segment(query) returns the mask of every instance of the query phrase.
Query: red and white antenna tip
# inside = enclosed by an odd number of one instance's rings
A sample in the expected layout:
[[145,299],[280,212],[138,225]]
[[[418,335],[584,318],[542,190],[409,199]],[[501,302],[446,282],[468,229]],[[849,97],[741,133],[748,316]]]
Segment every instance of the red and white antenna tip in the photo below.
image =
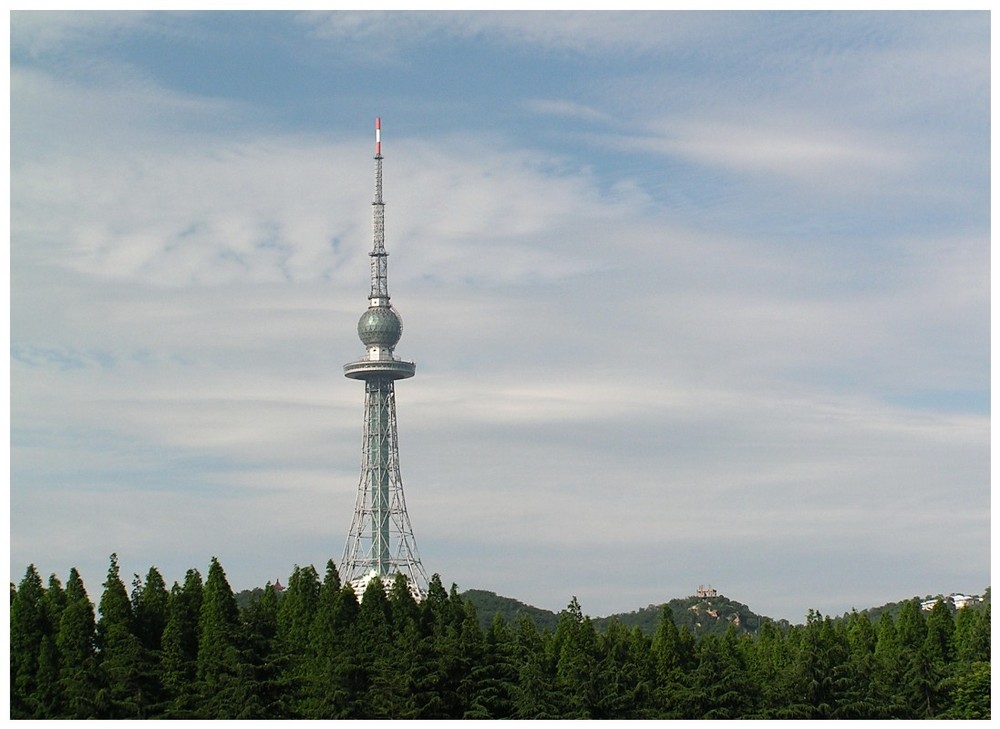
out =
[[380,136],[381,126],[380,117],[376,117],[375,124],[375,152],[376,156],[381,156],[381,145]]

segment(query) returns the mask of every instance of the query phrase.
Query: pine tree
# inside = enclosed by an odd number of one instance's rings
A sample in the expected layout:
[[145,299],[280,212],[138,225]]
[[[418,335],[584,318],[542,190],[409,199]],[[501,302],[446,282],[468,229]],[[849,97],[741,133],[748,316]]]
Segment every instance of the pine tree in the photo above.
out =
[[66,606],[61,616],[56,642],[60,658],[60,684],[63,695],[62,717],[74,719],[86,719],[95,717],[94,697],[98,689],[95,649],[95,619],[94,610],[77,569],[72,567],[66,587]]
[[311,565],[302,569],[296,564],[278,608],[276,646],[281,657],[283,682],[286,688],[289,709],[294,716],[301,716],[309,702],[309,691],[308,671],[312,656],[309,635],[317,610],[321,588],[317,572]]
[[881,718],[881,711],[875,689],[877,633],[866,613],[853,611],[847,619],[846,630],[848,653],[846,671],[847,685],[843,688],[836,707],[833,716],[840,719]]
[[926,620],[920,605],[920,601],[915,598],[904,603],[897,618],[896,624],[903,655],[903,673],[901,685],[901,693],[907,709],[906,718],[922,719],[932,717],[936,709],[937,697],[937,688],[941,677],[937,673],[926,650],[927,627]]
[[497,613],[484,637],[482,659],[472,672],[475,688],[475,692],[462,718],[479,720],[509,718],[513,711],[512,695],[517,679],[517,671],[513,656],[512,636],[508,626],[501,614]]
[[991,665],[987,662],[975,662],[968,666],[963,666],[955,679],[950,707],[937,718],[968,720],[966,719],[987,720],[991,719]]
[[35,695],[36,709],[36,716],[40,718],[55,718],[62,715],[62,693],[59,681],[59,656],[56,639],[61,618],[66,602],[65,593],[57,576],[52,574],[42,598],[42,606],[44,625],[44,632],[39,648]]
[[354,640],[356,633],[354,623],[359,609],[357,599],[350,585],[343,586],[334,564],[331,559],[327,564],[314,620],[310,632],[311,652],[310,685],[307,693],[308,701],[303,709],[304,717],[314,719],[328,719],[349,718],[350,709],[357,698],[358,688],[357,676],[359,671]]
[[766,621],[758,630],[747,659],[748,677],[754,687],[753,713],[750,718],[767,719],[784,718],[789,712],[794,715],[800,712],[792,707],[793,664],[790,658],[791,649],[787,643],[785,634],[772,622]]
[[616,621],[611,621],[602,636],[598,636],[598,653],[600,660],[598,667],[597,704],[598,708],[595,717],[617,719],[653,719],[655,715],[652,699],[654,679],[650,642],[637,627],[632,632]]
[[692,675],[693,693],[697,700],[698,712],[689,714],[686,718],[723,719],[735,719],[742,718],[750,713],[752,706],[747,690],[745,665],[737,644],[738,640],[734,626],[730,625],[724,636],[706,635],[697,645],[698,664]]
[[312,565],[302,568],[296,565],[284,591],[278,611],[278,636],[288,650],[303,649],[308,645],[308,636],[317,609],[321,587],[318,574]]
[[96,712],[99,718],[128,719],[147,719],[147,697],[144,693],[148,676],[146,660],[141,643],[134,633],[132,607],[124,583],[120,580],[117,555],[112,553],[107,578],[99,605],[100,618],[97,624],[97,642],[100,673],[103,685],[96,698]]
[[246,682],[256,694],[261,708],[254,718],[267,719],[282,719],[297,718],[300,714],[290,706],[292,697],[287,684],[283,679],[284,658],[277,646],[278,620],[278,605],[277,594],[269,582],[259,597],[243,611],[243,659],[247,673]]
[[201,693],[201,709],[199,713],[205,718],[229,719],[240,718],[248,711],[252,713],[254,709],[252,700],[249,704],[243,700],[251,697],[244,696],[237,683],[241,668],[240,654],[238,649],[239,621],[238,607],[224,571],[217,559],[213,556],[204,587],[198,626],[199,638],[196,665],[196,677]]
[[150,567],[145,582],[133,595],[133,611],[137,635],[144,647],[153,652],[160,652],[163,634],[169,617],[169,604],[170,596],[162,576],[155,567]]
[[392,625],[391,608],[381,579],[376,576],[369,581],[361,599],[357,619],[359,662],[366,670],[365,696],[356,708],[360,713],[355,718],[394,719],[411,716],[414,708],[411,702],[411,693],[396,654]]
[[47,632],[45,610],[43,604],[44,590],[41,579],[34,565],[29,566],[14,595],[10,609],[10,648],[11,718],[20,719],[41,718],[36,696],[40,653],[42,644]]
[[513,714],[510,718],[519,719],[553,719],[559,717],[559,697],[555,682],[555,664],[547,655],[545,643],[533,621],[525,615],[520,615],[515,625],[514,638],[514,657],[518,672],[518,683],[512,688]]
[[956,612],[954,623],[954,637],[955,659],[963,663],[990,662],[990,606],[988,602],[982,609],[966,606]]
[[161,679],[170,705],[163,710],[165,718],[194,718],[196,699],[195,686],[201,604],[203,600],[203,585],[200,573],[193,568],[187,571],[183,588],[174,582],[168,604],[168,617],[161,640]]
[[653,700],[658,718],[672,719],[689,718],[696,715],[693,690],[690,684],[690,678],[695,661],[694,654],[694,641],[688,632],[678,630],[670,607],[665,603],[661,608],[660,618],[651,645],[651,657],[655,678]]
[[583,614],[575,595],[565,610],[561,613],[554,636],[554,653],[556,657],[556,684],[562,700],[561,717],[571,719],[608,718],[594,715],[598,704],[599,686],[602,678],[598,673],[599,660],[596,636],[591,620]]

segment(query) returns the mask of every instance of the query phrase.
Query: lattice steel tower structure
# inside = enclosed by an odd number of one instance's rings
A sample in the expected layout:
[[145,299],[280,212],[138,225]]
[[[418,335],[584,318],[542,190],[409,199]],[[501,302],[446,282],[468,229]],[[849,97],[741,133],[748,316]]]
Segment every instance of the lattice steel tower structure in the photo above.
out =
[[388,587],[399,572],[407,578],[411,592],[419,599],[425,595],[428,581],[419,557],[405,504],[399,462],[394,381],[415,376],[415,363],[395,358],[393,351],[402,334],[402,320],[390,303],[387,284],[387,254],[384,244],[384,205],[382,197],[382,162],[380,132],[380,118],[376,118],[375,163],[375,191],[373,205],[373,247],[371,253],[371,286],[368,309],[358,321],[358,334],[366,349],[366,356],[344,366],[345,377],[365,381],[365,406],[361,472],[355,511],[340,567],[341,577],[352,584],[359,597],[373,576],[378,576]]

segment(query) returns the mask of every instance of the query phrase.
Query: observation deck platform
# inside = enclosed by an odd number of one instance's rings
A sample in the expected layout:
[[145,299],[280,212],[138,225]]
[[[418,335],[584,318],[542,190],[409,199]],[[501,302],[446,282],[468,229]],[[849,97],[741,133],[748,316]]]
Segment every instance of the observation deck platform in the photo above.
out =
[[381,378],[387,378],[395,380],[413,377],[415,373],[415,363],[394,359],[361,359],[344,365],[344,373],[347,378],[362,380]]

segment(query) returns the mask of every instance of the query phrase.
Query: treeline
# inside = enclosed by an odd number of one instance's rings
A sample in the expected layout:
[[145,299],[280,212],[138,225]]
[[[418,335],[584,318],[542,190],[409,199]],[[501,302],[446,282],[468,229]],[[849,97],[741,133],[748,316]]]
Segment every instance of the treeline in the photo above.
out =
[[894,617],[886,613],[875,624],[860,612],[838,621],[811,612],[805,625],[780,627],[766,622],[754,637],[731,631],[695,640],[664,605],[653,637],[613,622],[599,633],[574,598],[551,631],[540,631],[526,615],[509,624],[498,616],[484,631],[471,604],[433,577],[427,598],[416,603],[401,577],[387,589],[373,579],[360,601],[349,585],[343,585],[331,561],[322,578],[313,567],[296,567],[283,594],[267,588],[245,608],[239,608],[219,562],[213,558],[205,580],[193,569],[169,590],[155,567],[127,592],[113,554],[96,615],[78,572],[72,569],[65,587],[52,575],[46,588],[33,565],[17,587],[11,586],[11,718],[520,718],[990,718],[990,605],[954,612],[943,601],[925,614],[913,600]]

